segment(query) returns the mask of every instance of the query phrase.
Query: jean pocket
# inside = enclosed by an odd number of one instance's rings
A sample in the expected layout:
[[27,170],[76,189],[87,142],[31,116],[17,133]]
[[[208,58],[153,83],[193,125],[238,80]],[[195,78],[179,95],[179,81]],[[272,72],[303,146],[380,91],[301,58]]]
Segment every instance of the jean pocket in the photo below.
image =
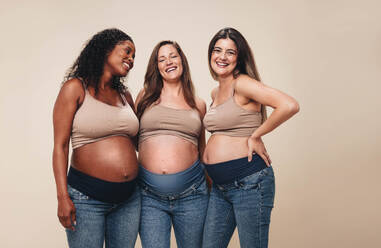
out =
[[267,167],[260,171],[261,175],[266,176],[274,176],[273,168],[270,166],[271,167]]
[[259,172],[257,172],[245,177],[237,182],[239,188],[241,188],[244,190],[249,190],[258,189],[261,176],[261,171]]
[[68,185],[68,191],[69,195],[72,200],[88,200],[89,198],[90,197],[86,195],[74,188]]

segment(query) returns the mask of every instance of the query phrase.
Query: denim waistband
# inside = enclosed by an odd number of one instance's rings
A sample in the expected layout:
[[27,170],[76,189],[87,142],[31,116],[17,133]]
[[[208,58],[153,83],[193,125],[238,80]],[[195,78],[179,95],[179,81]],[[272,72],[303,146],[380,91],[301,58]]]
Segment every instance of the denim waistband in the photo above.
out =
[[198,187],[204,182],[205,182],[205,175],[203,172],[189,187],[178,193],[170,192],[171,193],[166,193],[158,191],[155,190],[140,180],[138,182],[140,188],[149,192],[157,197],[158,197],[164,200],[175,200],[183,198],[188,196],[197,190]]
[[72,167],[70,167],[67,179],[68,184],[72,187],[86,195],[97,200],[109,203],[120,203],[128,199],[133,193],[135,189],[136,185],[136,180],[129,181],[125,182],[113,182],[105,181],[101,179],[90,176]]
[[248,157],[241,158],[223,162],[214,164],[205,164],[206,169],[213,182],[220,185],[234,183],[234,181],[239,180],[245,177],[255,173],[267,167],[265,161],[257,154],[253,154],[252,159],[249,163],[248,161]]
[[182,194],[193,186],[197,187],[198,185],[202,183],[202,180],[205,180],[204,171],[204,166],[198,159],[192,166],[185,170],[178,173],[170,174],[159,174],[153,173],[147,170],[141,166],[139,168],[139,182],[143,187],[145,186],[149,188],[149,190],[158,195],[167,196],[177,196]]

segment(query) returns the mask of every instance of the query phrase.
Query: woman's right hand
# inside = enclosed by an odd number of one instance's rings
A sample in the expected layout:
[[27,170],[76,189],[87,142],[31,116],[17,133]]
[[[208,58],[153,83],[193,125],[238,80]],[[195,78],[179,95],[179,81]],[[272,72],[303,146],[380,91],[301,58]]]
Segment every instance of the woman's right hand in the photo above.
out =
[[76,220],[76,210],[74,205],[72,201],[69,197],[65,197],[63,198],[58,200],[58,208],[57,213],[59,220],[63,227],[70,229],[73,231],[75,230]]
[[253,137],[253,134],[252,136],[248,138],[248,161],[250,162],[252,159],[253,152],[259,155],[265,162],[268,167],[272,166],[271,165],[271,160],[269,154],[268,154],[261,137]]
[[53,163],[53,170],[56,183],[58,206],[57,214],[60,222],[64,227],[74,230],[75,222],[75,207],[68,194],[67,189],[67,174],[68,164],[69,144],[73,121],[76,111],[83,102],[85,95],[84,87],[79,79],[75,78],[64,83],[57,98],[54,108],[53,114],[54,136]]

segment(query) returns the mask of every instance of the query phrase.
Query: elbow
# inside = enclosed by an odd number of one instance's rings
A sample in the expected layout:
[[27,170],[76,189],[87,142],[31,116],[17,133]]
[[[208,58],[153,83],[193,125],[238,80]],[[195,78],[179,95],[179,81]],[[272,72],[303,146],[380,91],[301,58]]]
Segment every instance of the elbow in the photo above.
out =
[[290,116],[292,116],[299,112],[300,108],[300,107],[297,101],[293,100],[294,101],[290,101],[287,105],[287,112],[288,112]]
[[55,143],[53,149],[53,153],[68,153],[69,147],[69,142],[67,141],[60,143]]

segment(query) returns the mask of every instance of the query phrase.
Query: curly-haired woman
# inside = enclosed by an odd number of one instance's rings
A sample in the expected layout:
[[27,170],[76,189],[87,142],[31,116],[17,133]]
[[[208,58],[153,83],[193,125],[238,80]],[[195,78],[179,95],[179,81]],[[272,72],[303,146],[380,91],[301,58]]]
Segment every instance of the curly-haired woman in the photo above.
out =
[[204,101],[195,96],[187,60],[179,45],[172,41],[163,41],[156,45],[150,57],[145,77],[144,88],[139,94],[137,100],[137,112],[140,120],[139,143],[139,161],[141,165],[139,174],[142,196],[142,206],[140,232],[143,248],[169,248],[171,227],[173,225],[178,247],[189,248],[200,248],[208,200],[208,195],[203,166],[198,159],[205,145],[205,133],[201,121],[205,113],[206,107]]
[[[107,247],[134,247],[138,232],[141,202],[139,190],[135,190],[135,178],[138,173],[137,159],[132,138],[137,134],[139,123],[134,111],[134,104],[131,96],[121,81],[133,66],[135,54],[135,47],[131,38],[123,32],[117,29],[107,29],[96,34],[90,39],[67,74],[56,101],[53,114],[54,136],[53,166],[57,189],[58,207],[58,219],[66,229],[69,247],[103,247],[104,242]],[[68,176],[67,176],[69,144],[70,137],[73,149]]]

